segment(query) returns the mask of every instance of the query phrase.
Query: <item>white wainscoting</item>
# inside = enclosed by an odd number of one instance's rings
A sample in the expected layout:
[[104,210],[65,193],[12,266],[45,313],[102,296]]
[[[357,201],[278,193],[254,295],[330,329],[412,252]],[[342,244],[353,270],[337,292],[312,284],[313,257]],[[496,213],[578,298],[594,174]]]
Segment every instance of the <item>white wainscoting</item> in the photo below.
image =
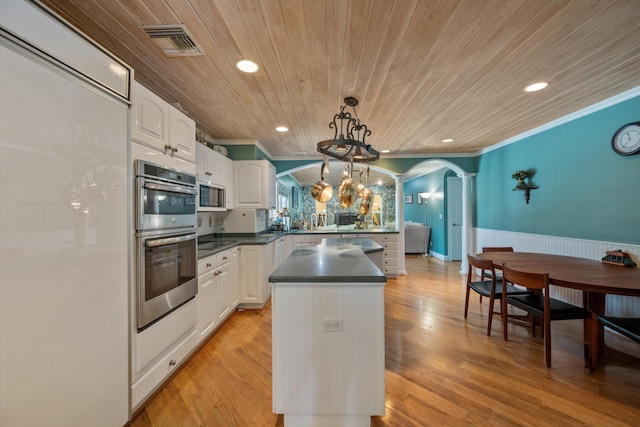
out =
[[[629,254],[636,264],[640,265],[640,245],[635,245],[578,239],[486,229],[474,228],[475,253],[481,252],[484,246],[512,246],[516,251],[545,253],[577,257],[596,260],[601,260],[606,251],[621,249]],[[606,314],[624,317],[640,316],[640,297],[636,297],[609,295],[606,300]],[[551,296],[582,306],[582,296],[580,291],[557,287],[552,287]]]

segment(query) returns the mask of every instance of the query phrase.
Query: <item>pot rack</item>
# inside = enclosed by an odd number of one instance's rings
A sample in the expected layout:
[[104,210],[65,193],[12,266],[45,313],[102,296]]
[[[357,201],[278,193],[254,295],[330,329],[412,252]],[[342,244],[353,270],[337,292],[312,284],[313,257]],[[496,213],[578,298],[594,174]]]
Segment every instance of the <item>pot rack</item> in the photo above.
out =
[[[361,123],[355,108],[358,104],[358,100],[353,97],[346,97],[344,100],[345,104],[340,107],[340,112],[334,115],[333,121],[329,123],[329,128],[334,129],[334,135],[333,139],[324,140],[317,144],[317,151],[325,155],[347,162],[371,162],[379,159],[380,155],[373,147],[365,142],[366,137],[372,133],[365,124]],[[349,106],[353,111],[353,116],[347,109]]]

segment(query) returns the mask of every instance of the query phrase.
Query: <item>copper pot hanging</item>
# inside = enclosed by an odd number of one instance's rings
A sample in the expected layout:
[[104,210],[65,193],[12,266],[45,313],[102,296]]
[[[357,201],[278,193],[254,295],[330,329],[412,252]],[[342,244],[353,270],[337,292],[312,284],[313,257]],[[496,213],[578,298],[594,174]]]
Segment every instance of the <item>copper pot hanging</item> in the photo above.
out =
[[312,197],[317,201],[321,203],[325,203],[329,202],[333,194],[332,186],[324,181],[324,171],[326,164],[326,160],[324,160],[321,167],[321,180],[315,183],[312,188],[311,193]]
[[373,191],[368,188],[364,188],[362,192],[361,201],[359,209],[359,214],[361,217],[365,216],[369,213],[370,209],[371,199],[373,195]]
[[346,177],[344,177],[339,187],[339,200],[342,208],[347,208],[353,206],[358,196],[358,190],[356,185],[354,181],[351,177],[352,173],[352,165],[346,164],[347,172]]

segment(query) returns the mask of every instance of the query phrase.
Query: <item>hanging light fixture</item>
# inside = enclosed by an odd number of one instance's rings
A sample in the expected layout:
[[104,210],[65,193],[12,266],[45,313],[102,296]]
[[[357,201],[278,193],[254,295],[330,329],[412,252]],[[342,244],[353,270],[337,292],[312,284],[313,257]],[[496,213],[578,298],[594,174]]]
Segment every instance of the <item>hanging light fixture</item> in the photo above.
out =
[[[325,155],[347,162],[371,162],[379,159],[379,153],[369,145],[366,144],[365,139],[371,132],[366,125],[361,123],[355,108],[358,104],[358,100],[353,97],[347,97],[344,99],[345,105],[340,107],[340,112],[334,115],[333,121],[329,124],[329,128],[334,129],[334,138],[317,143],[317,151]],[[353,111],[353,115],[347,110],[349,106]]]

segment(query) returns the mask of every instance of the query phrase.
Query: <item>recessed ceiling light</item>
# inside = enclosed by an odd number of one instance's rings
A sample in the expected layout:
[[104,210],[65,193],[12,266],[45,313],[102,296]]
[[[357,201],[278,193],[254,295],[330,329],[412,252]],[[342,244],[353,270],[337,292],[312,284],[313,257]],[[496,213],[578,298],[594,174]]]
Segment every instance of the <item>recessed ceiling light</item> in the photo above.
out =
[[539,82],[530,85],[525,88],[525,91],[528,92],[533,92],[541,90],[547,87],[549,83],[545,82]]
[[241,60],[236,63],[236,67],[240,70],[247,73],[253,73],[257,71],[258,70],[258,66],[255,62],[248,60]]
[[452,142],[455,140],[452,138],[445,138],[447,139],[443,139],[442,142],[447,143]]
[[388,149],[384,149],[379,152],[383,153],[388,153],[391,151]]
[[288,130],[288,128],[284,126],[279,126],[275,128],[276,131],[281,132],[287,132]]

